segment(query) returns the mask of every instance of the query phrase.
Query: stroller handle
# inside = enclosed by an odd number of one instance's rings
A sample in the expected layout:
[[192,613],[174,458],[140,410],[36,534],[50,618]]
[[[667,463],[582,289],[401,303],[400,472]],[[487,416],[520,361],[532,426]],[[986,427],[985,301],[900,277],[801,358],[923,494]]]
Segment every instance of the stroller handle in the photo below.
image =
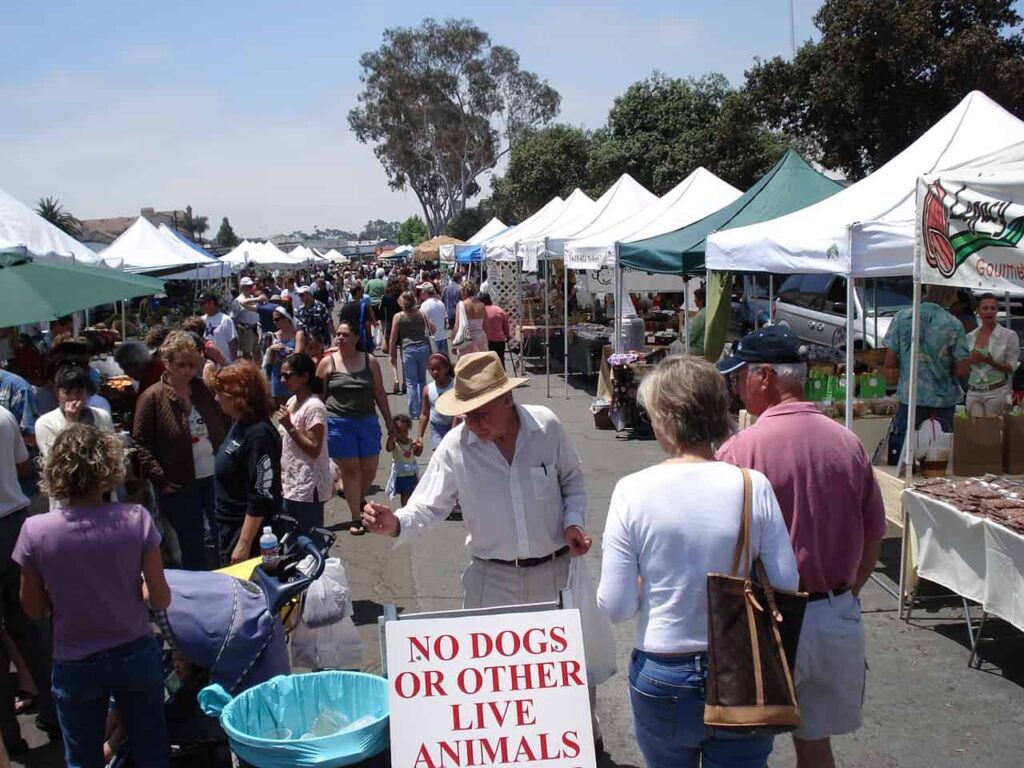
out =
[[[324,545],[318,544],[308,536],[301,535],[296,539],[292,553],[283,559],[275,573],[271,573],[261,564],[254,570],[254,579],[264,592],[271,613],[276,614],[287,604],[302,593],[323,574],[326,563],[326,553],[335,537],[330,534]],[[306,554],[313,559],[313,567],[307,576],[298,566]]]

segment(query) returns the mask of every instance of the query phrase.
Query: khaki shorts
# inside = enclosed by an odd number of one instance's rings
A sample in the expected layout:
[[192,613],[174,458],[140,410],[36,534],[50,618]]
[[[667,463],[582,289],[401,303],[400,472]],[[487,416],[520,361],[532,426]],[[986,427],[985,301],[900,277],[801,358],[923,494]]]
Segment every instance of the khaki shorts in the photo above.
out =
[[865,639],[860,602],[850,591],[838,596],[808,603],[801,632],[794,674],[794,679],[801,716],[801,725],[794,733],[795,738],[812,741],[857,731],[861,726],[866,677]]
[[238,348],[240,356],[251,357],[258,351],[259,334],[255,328],[245,327],[239,326],[237,330],[238,340]]

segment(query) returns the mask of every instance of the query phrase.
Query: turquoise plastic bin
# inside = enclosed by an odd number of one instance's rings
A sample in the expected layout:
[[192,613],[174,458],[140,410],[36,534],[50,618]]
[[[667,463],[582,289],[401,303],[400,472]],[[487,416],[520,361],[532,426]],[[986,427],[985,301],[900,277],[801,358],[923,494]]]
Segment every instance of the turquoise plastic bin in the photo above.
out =
[[[388,746],[388,687],[386,679],[371,674],[343,671],[326,671],[310,674],[279,676],[245,691],[233,698],[218,684],[205,687],[199,694],[200,706],[207,715],[218,717],[236,755],[257,768],[282,768],[294,766],[317,766],[325,768],[352,765],[380,753]],[[299,738],[324,708],[342,713],[352,722],[369,715],[375,719],[362,727],[337,734],[303,740]],[[283,741],[266,739],[261,736],[273,728],[290,728],[295,738]]]

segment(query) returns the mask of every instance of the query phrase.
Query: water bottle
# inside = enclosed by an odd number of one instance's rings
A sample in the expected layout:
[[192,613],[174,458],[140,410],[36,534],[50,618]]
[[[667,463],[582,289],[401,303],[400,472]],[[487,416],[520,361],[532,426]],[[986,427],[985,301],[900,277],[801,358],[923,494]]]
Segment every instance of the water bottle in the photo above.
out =
[[263,527],[263,533],[260,539],[260,548],[262,557],[265,564],[272,562],[278,555],[279,541],[277,537],[270,526]]

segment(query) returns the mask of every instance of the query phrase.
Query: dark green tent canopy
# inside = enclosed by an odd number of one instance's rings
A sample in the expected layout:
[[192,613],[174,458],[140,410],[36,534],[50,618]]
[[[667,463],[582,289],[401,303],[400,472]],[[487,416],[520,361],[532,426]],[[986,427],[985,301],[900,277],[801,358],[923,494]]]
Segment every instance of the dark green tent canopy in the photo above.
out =
[[843,187],[815,170],[796,151],[788,150],[772,169],[735,201],[700,220],[675,231],[631,243],[621,243],[619,247],[619,262],[624,267],[652,273],[673,274],[693,273],[703,270],[706,238],[713,232],[763,222],[795,211],[827,198]]

